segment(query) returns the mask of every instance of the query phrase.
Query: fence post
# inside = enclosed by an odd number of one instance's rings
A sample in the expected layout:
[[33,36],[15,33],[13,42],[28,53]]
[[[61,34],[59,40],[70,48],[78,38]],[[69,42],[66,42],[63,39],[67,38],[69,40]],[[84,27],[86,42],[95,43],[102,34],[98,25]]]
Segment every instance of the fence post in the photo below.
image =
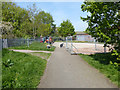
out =
[[2,47],[3,50],[3,39],[1,39]]
[[73,53],[73,49],[72,40],[72,35],[71,37],[71,55]]
[[28,37],[27,42],[28,48],[29,46],[29,39]]
[[66,39],[66,50],[68,48],[67,45],[68,41],[67,43],[67,36]]
[[8,46],[7,39],[3,39],[2,42],[2,48],[8,48]]
[[104,53],[106,53],[106,49],[105,42],[104,40]]
[[95,41],[95,50],[97,50],[96,39],[94,39]]

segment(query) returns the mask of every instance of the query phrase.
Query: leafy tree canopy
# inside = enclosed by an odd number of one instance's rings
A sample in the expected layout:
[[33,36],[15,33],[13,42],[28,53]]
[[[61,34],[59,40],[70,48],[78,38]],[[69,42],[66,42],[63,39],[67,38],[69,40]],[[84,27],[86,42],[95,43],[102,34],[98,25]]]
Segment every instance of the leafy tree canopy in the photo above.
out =
[[[9,22],[12,24],[13,28],[12,33],[13,33],[15,37],[13,38],[18,37],[34,37],[34,38],[39,36],[41,35],[45,36],[46,34],[47,36],[52,34],[53,35],[54,35],[55,27],[56,26],[52,23],[54,22],[53,18],[50,14],[40,10],[39,8],[39,11],[35,5],[34,3],[32,8],[31,6],[29,9],[30,10],[28,10],[21,8],[14,3],[12,2],[3,2],[2,5],[2,21]],[[46,30],[47,28],[47,32],[45,32]]]
[[61,23],[59,29],[58,27],[58,32],[60,36],[64,37],[71,36],[75,34],[75,33],[74,29],[75,31],[74,27],[70,21],[71,20],[68,20],[64,21]]
[[84,13],[86,11],[90,13],[90,15],[85,18],[81,17],[82,20],[88,22],[88,28],[86,30],[89,34],[96,38],[96,40],[103,42],[105,41],[105,46],[109,44],[113,46],[113,48],[111,48],[114,53],[115,54],[112,54],[117,56],[117,60],[120,60],[120,32],[120,4],[119,2],[83,2],[85,3],[81,5],[81,8]]
[[81,17],[81,18],[83,21],[87,21],[88,23],[88,28],[86,30],[88,33],[94,37],[99,41],[104,41],[107,43],[105,44],[110,44],[115,45],[113,46],[117,49],[119,45],[120,47],[120,43],[117,42],[120,42],[120,26],[119,28],[120,22],[119,23],[120,17],[119,13],[118,15],[119,9],[118,9],[119,7],[119,3],[117,2],[83,2],[85,3],[81,5],[82,11],[86,11],[90,13],[92,15],[88,16],[88,14],[86,18]]

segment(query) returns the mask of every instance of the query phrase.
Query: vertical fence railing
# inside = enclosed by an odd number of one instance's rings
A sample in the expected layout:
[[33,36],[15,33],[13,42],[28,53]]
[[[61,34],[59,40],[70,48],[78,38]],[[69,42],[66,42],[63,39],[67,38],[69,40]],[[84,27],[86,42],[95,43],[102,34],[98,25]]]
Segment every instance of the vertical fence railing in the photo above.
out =
[[72,36],[70,36],[71,40],[71,55],[73,52],[73,45],[72,40]]
[[95,50],[98,51],[104,51],[105,54],[107,50],[106,47],[107,46],[103,46],[105,45],[105,41],[104,40],[104,45],[103,44],[102,48],[98,46],[100,45],[96,45],[99,44],[97,40],[95,38],[94,40],[95,46]]
[[[78,53],[78,49],[73,44],[72,36],[68,36],[66,37],[66,50],[69,51],[71,54],[75,54]],[[73,49],[76,49],[76,51],[73,50]],[[76,51],[77,51],[77,52]]]
[[66,36],[66,50],[68,48],[67,43],[68,45],[68,41]]

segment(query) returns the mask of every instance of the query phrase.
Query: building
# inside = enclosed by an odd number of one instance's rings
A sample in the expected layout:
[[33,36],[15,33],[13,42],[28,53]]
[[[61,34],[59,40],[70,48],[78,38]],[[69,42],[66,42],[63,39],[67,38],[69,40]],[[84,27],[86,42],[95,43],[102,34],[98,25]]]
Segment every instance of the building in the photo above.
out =
[[90,35],[86,33],[82,32],[76,32],[75,38],[76,36],[76,41],[83,41],[94,42],[94,38]]

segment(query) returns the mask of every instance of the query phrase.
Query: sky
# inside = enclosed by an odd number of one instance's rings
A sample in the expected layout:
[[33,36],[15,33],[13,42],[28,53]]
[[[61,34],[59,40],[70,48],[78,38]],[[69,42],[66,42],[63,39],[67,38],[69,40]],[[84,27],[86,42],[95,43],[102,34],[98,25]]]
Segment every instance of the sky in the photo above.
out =
[[54,21],[54,25],[55,23],[57,27],[61,25],[59,24],[63,22],[63,20],[65,20],[69,19],[74,27],[75,29],[75,31],[85,31],[85,30],[87,27],[88,26],[86,22],[83,22],[80,18],[80,16],[85,17],[90,14],[86,12],[83,12],[81,9],[81,4],[83,4],[83,2],[14,2],[18,5],[16,6],[20,6],[22,8],[28,9],[28,5],[30,8],[33,4],[34,3],[35,3],[37,8],[40,10],[45,10],[43,11],[50,13],[53,17]]

